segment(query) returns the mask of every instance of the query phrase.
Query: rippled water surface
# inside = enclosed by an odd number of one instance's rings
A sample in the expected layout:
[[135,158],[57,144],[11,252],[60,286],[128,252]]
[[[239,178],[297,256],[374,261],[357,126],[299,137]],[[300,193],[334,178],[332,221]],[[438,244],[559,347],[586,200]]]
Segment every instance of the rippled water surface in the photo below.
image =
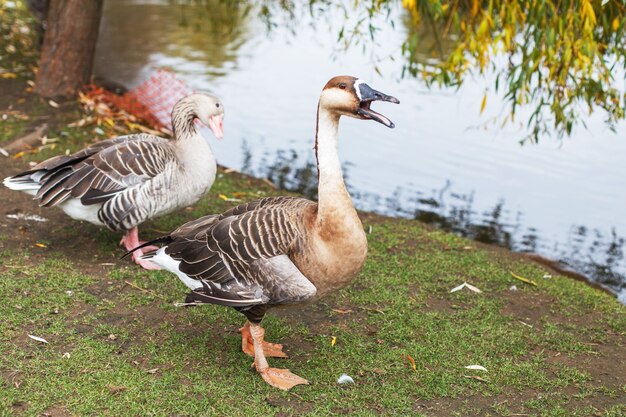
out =
[[[526,132],[518,123],[495,127],[489,120],[506,114],[502,100],[494,92],[488,78],[469,79],[461,89],[428,89],[416,79],[402,78],[401,46],[408,34],[402,9],[394,11],[395,29],[382,23],[375,44],[338,51],[337,34],[345,16],[338,13],[313,18],[307,10],[296,10],[294,17],[277,16],[278,25],[269,31],[256,9],[247,10],[245,3],[212,1],[184,4],[172,2],[107,0],[97,49],[96,74],[130,88],[140,83],[156,68],[169,67],[194,88],[208,90],[222,97],[226,108],[226,140],[211,143],[220,164],[269,178],[288,187],[310,192],[315,179],[313,147],[317,98],[323,85],[332,75],[351,74],[367,80],[372,87],[400,98],[401,104],[376,103],[374,107],[395,122],[396,129],[388,129],[379,124],[343,118],[340,129],[340,150],[351,192],[358,208],[407,217],[415,217],[472,238],[553,258],[617,291],[625,289],[626,263],[624,256],[626,189],[626,125],[622,122],[614,134],[603,123],[599,113],[584,117],[588,129],[578,128],[573,136],[562,141],[546,138],[538,145],[519,145]],[[484,113],[480,114],[480,104],[485,91],[489,95]],[[395,60],[377,61],[379,56],[394,56]],[[292,25],[281,25],[281,19],[288,19]]]

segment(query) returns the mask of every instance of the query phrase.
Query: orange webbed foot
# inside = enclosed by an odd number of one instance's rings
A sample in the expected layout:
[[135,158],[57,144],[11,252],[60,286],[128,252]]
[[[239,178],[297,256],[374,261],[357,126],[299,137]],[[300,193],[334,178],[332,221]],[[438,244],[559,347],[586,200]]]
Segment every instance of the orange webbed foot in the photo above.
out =
[[266,350],[280,357],[286,356],[282,350],[282,345],[273,344],[264,342],[265,330],[261,327],[260,323],[253,323],[247,322],[241,330],[242,334],[242,348],[245,352],[250,349],[248,342],[248,333],[251,340],[254,356],[253,366],[256,370],[267,383],[272,386],[286,391],[297,385],[309,384],[308,381],[292,373],[287,369],[270,368],[266,358],[270,354],[266,354]]
[[272,386],[286,391],[298,385],[309,385],[308,381],[292,373],[287,369],[267,368],[265,370],[256,370],[268,384]]
[[[239,330],[242,336],[242,351],[251,357],[255,357],[254,350],[254,343],[249,327],[249,322],[245,322],[247,323],[241,328]],[[283,350],[283,345],[262,341],[263,352],[266,357],[288,358],[288,356]]]

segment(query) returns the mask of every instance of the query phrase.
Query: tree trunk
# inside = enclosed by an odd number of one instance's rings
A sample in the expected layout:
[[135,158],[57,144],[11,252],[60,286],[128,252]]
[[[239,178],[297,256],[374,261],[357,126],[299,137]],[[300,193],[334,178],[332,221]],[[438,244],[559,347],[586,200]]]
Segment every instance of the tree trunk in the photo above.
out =
[[47,26],[39,62],[35,91],[45,97],[71,97],[77,94],[79,88],[88,82],[91,74],[102,8],[103,0],[51,0],[47,17]]

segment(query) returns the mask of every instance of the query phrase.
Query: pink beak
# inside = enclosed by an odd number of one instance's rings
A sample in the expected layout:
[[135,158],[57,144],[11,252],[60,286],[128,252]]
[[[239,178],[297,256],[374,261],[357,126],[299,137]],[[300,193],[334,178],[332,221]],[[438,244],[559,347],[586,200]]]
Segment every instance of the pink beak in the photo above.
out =
[[219,140],[223,139],[224,135],[223,123],[223,119],[221,115],[216,115],[211,117],[210,117],[208,121],[208,126],[210,129]]

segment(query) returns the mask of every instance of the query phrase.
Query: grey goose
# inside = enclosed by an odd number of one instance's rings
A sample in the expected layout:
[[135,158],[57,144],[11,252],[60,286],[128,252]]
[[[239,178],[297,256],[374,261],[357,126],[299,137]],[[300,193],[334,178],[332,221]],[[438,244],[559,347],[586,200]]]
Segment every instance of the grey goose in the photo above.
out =
[[[196,93],[183,98],[176,103],[172,112],[173,138],[169,139],[147,134],[134,134],[117,137],[95,143],[71,155],[60,155],[41,162],[31,169],[4,179],[3,184],[11,189],[25,192],[34,196],[40,206],[60,208],[71,217],[125,233],[120,243],[128,250],[139,246],[138,225],[149,219],[168,213],[178,208],[196,203],[211,187],[216,176],[216,161],[210,146],[196,125],[196,119],[207,125],[218,139],[223,137],[223,124],[224,106],[219,99],[208,94]],[[159,269],[155,264],[140,258],[143,251],[139,250],[133,256],[134,261],[147,269]]]

